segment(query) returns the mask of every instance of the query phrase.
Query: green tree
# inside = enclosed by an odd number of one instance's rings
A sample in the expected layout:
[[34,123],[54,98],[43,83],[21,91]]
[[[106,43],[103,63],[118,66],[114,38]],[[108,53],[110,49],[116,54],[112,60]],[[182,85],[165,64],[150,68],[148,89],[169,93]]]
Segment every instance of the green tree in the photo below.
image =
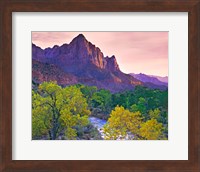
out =
[[140,97],[137,104],[132,105],[131,107],[131,111],[134,112],[139,111],[143,114],[145,114],[147,109],[146,106],[147,108],[147,101],[144,99],[146,98]]
[[131,113],[132,112],[135,112],[140,111],[140,110],[137,104],[133,104],[130,108]]
[[103,111],[101,112],[108,113],[109,113],[111,109],[111,104],[112,102],[111,95],[110,91],[102,89],[100,90],[99,91],[94,93],[91,99],[92,99],[92,104],[94,108],[99,108]]
[[45,134],[48,134],[51,140],[55,140],[60,134],[64,134],[69,139],[74,139],[76,136],[76,131],[75,126],[79,125],[83,125],[83,126],[88,124],[88,116],[90,112],[87,108],[87,104],[86,100],[80,90],[80,89],[74,86],[70,86],[65,88],[59,87],[56,83],[52,82],[44,82],[39,85],[38,92],[32,92],[32,121],[33,137],[39,137]]
[[144,120],[147,120],[148,119],[147,108],[148,107],[147,102],[145,99],[146,98],[140,97],[137,103],[138,104],[134,104],[130,107],[130,111],[133,112],[140,112],[144,118]]
[[114,140],[121,138],[125,138],[127,135],[128,134],[133,136],[132,138],[136,139],[139,133],[139,127],[142,121],[142,118],[140,112],[131,112],[128,110],[124,109],[124,107],[120,106],[121,107],[117,106],[111,113],[107,123],[104,127],[103,129],[105,134],[105,139],[109,139]]
[[157,107],[156,109],[152,110],[149,111],[149,115],[151,119],[156,119],[157,121],[160,117],[160,111]]
[[95,92],[96,94],[97,91],[97,87],[95,86],[89,86],[81,85],[80,88],[81,91],[85,97],[86,97],[89,108],[92,108],[92,98]]

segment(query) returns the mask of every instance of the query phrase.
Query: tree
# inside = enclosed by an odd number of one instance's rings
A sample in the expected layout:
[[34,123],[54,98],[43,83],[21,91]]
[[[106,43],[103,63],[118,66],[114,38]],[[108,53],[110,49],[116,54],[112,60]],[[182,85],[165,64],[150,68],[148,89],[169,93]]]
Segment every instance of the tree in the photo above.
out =
[[149,111],[149,115],[151,119],[156,119],[157,121],[160,117],[160,111],[157,107],[156,109],[152,110]]
[[148,117],[147,110],[147,101],[144,99],[146,98],[140,97],[137,103],[138,104],[134,104],[130,107],[130,111],[133,112],[140,112],[146,121]]
[[140,111],[140,110],[137,104],[133,104],[130,108],[131,113],[132,112],[135,112]]
[[80,89],[84,96],[85,97],[86,97],[89,108],[92,108],[92,98],[95,92],[96,94],[97,90],[97,87],[95,86],[90,86],[80,85]]
[[109,139],[114,140],[121,138],[124,138],[128,136],[128,134],[132,136],[132,138],[136,139],[138,137],[139,131],[139,127],[142,121],[141,113],[139,112],[131,112],[128,110],[124,109],[124,107],[120,106],[121,107],[117,106],[111,113],[107,123],[103,128],[105,136],[105,139]]
[[32,92],[32,119],[33,137],[40,137],[45,134],[48,134],[51,140],[55,140],[60,134],[64,134],[68,139],[72,139],[76,137],[76,131],[75,126],[79,125],[83,125],[83,126],[88,124],[88,116],[90,112],[87,108],[87,104],[86,100],[80,90],[80,89],[74,86],[70,86],[65,88],[59,87],[56,83],[52,82],[44,82],[39,85],[38,92]]
[[137,104],[133,104],[131,107],[131,111],[135,112],[138,111],[139,111],[143,114],[145,114],[147,109],[146,107],[147,105],[147,101],[144,99],[146,98],[140,97]]
[[163,123],[158,123],[156,119],[152,118],[154,119],[151,119],[142,124],[141,123],[140,134],[144,139],[149,140],[158,140],[167,139],[163,136],[163,132],[164,128],[162,124]]
[[100,90],[99,91],[94,93],[91,99],[92,100],[92,104],[94,108],[100,108],[102,111],[103,112],[107,113],[110,112],[111,108],[111,95],[110,91],[102,89]]

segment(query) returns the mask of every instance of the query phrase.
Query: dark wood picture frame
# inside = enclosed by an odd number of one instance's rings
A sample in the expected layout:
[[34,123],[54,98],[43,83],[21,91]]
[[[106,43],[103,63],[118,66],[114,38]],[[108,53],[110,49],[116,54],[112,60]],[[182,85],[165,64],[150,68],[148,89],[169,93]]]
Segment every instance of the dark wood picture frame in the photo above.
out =
[[[103,171],[123,172],[130,171],[179,171],[196,172],[200,171],[200,90],[199,92],[200,84],[200,27],[200,0],[119,0],[54,0],[0,0],[0,171],[53,171],[82,171],[86,172]],[[189,104],[189,128],[189,159],[184,161],[182,160],[177,161],[173,160],[161,161],[163,160],[155,161],[151,160],[147,161],[133,161],[129,160],[109,161],[104,160],[100,161],[93,160],[87,161],[67,160],[69,161],[24,161],[16,161],[12,160],[12,12],[188,12],[189,20],[189,57],[188,62],[189,68],[188,72],[189,76],[188,86],[189,90],[188,100]]]

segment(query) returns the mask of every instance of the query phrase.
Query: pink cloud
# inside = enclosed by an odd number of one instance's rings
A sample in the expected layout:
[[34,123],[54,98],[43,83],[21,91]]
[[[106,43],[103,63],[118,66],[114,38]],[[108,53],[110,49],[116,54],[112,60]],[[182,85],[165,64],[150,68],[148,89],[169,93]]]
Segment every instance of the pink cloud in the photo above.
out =
[[41,47],[42,48],[52,47],[55,45],[61,45],[65,43],[70,43],[72,39],[81,33],[85,35],[86,39],[94,44],[101,49],[105,56],[109,55],[107,56],[115,55],[118,62],[121,70],[126,73],[143,73],[164,76],[168,76],[168,32],[32,32],[32,42]]

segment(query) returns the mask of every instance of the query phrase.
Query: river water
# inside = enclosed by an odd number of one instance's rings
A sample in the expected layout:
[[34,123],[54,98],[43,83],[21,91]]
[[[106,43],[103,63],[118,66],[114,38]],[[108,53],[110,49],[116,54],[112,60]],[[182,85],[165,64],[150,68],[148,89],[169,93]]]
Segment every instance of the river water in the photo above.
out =
[[89,121],[91,122],[93,126],[97,128],[100,133],[102,138],[104,138],[103,127],[105,125],[107,121],[102,119],[100,119],[96,117],[89,117]]

